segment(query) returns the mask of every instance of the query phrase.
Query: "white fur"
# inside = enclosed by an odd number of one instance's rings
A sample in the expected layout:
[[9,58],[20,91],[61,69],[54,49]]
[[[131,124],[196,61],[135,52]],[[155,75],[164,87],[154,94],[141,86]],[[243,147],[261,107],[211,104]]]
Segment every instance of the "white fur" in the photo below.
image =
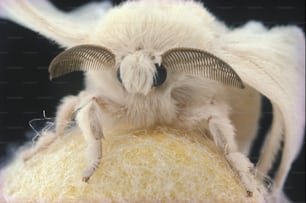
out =
[[[55,8],[48,0],[0,0],[0,17],[14,21],[41,34],[42,35],[56,42],[63,47],[70,47],[79,44],[86,43],[90,33],[88,31],[93,29],[96,23],[93,21],[102,17],[111,5],[108,2],[94,3],[89,4],[81,8],[79,8],[69,13],[64,13]],[[76,18],[80,18],[80,20],[73,20]]]
[[[284,140],[284,146],[282,154],[282,160],[276,175],[274,185],[274,193],[277,197],[281,190],[292,163],[297,156],[301,148],[304,139],[305,113],[305,40],[304,35],[300,29],[294,26],[287,26],[275,27],[269,30],[259,23],[251,22],[241,28],[236,29],[226,35],[219,42],[216,42],[216,46],[220,45],[222,48],[219,55],[223,55],[223,59],[231,64],[244,81],[255,88],[270,99],[273,105],[275,119],[273,121],[273,128],[268,135],[268,139],[263,150],[261,161],[258,168],[264,170],[260,173],[266,174],[269,169],[274,158],[275,151],[279,148],[281,140]],[[284,137],[280,132],[284,131]]]
[[[92,98],[96,98],[103,112],[100,119],[104,131],[129,126],[136,127],[148,127],[158,124],[165,124],[192,129],[205,130],[205,124],[213,116],[228,118],[233,125],[227,134],[231,137],[235,126],[239,151],[247,154],[256,133],[260,109],[259,92],[268,97],[273,105],[274,113],[273,127],[268,136],[258,168],[265,176],[269,169],[282,139],[281,131],[284,130],[284,146],[281,163],[275,178],[274,194],[278,195],[281,190],[292,163],[298,154],[303,142],[303,138],[305,119],[305,45],[304,36],[300,29],[294,26],[280,27],[269,29],[263,27],[260,23],[252,22],[242,27],[231,30],[217,20],[199,4],[191,1],[160,0],[152,1],[130,1],[112,9],[107,13],[99,18],[81,21],[80,25],[73,20],[77,15],[62,14],[45,1],[41,9],[31,1],[3,0],[0,4],[0,14],[7,18],[39,32],[43,35],[58,42],[61,46],[70,47],[79,44],[94,44],[109,48],[116,56],[117,66],[121,65],[123,85],[119,83],[114,70],[86,72],[86,90],[78,96],[80,111],[85,111],[87,105],[91,105]],[[160,87],[151,89],[152,81],[154,74],[154,63],[160,63],[161,54],[170,49],[177,47],[198,48],[212,53],[231,65],[247,86],[244,90],[227,87],[213,81],[187,76],[179,73],[168,75],[166,82]],[[81,9],[78,15],[82,16],[89,11]],[[214,137],[218,132],[213,135],[217,144],[221,136]],[[219,119],[218,128],[224,129],[221,124]],[[237,151],[232,142],[233,152]],[[213,114],[216,110],[221,111],[217,114]]]

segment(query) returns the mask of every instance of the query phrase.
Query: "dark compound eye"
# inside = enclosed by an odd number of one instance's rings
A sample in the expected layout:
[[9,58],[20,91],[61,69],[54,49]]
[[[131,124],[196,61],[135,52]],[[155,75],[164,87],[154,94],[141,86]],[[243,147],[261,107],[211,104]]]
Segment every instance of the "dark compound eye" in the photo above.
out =
[[120,67],[118,67],[117,71],[117,75],[116,73],[118,81],[121,83],[122,83],[122,81],[120,73]]
[[154,87],[159,86],[163,84],[167,77],[167,72],[163,65],[161,65],[155,64],[156,70],[156,72],[153,79],[153,85]]

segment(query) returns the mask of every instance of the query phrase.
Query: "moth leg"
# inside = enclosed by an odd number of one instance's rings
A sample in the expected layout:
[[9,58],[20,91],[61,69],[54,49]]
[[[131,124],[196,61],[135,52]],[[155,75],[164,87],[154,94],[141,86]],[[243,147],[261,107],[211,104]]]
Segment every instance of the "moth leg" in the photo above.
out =
[[88,145],[87,148],[88,153],[87,158],[89,161],[89,165],[83,173],[82,179],[84,182],[88,182],[91,176],[92,176],[99,165],[102,157],[102,145],[101,138],[103,138],[103,133],[101,117],[102,113],[102,109],[99,105],[99,98],[93,97],[89,103],[81,109],[77,116],[77,120],[78,124],[82,131],[84,137]]
[[30,159],[31,158],[36,154],[42,150],[46,148],[54,142],[59,136],[63,135],[67,126],[70,122],[72,118],[75,108],[78,103],[78,97],[74,96],[68,96],[63,99],[63,100],[61,105],[60,105],[56,114],[55,127],[55,132],[48,132],[44,135],[40,137],[34,147],[31,148],[27,150],[22,153],[22,157],[25,161]]
[[214,141],[219,149],[224,153],[227,160],[231,166],[237,173],[245,187],[247,192],[247,196],[252,196],[256,186],[255,177],[253,174],[254,166],[244,154],[240,152],[238,152],[238,148],[234,136],[235,136],[235,132],[234,128],[229,119],[225,116],[212,116],[208,118],[208,126]]

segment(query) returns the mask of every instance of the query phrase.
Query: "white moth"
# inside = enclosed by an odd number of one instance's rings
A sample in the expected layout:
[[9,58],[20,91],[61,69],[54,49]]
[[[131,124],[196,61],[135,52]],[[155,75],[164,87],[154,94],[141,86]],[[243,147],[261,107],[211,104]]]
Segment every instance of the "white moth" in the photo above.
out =
[[56,128],[53,136],[38,141],[36,147],[25,152],[24,156],[27,160],[64,133],[67,124],[76,113],[77,123],[88,143],[90,165],[83,175],[83,180],[87,182],[98,166],[102,157],[101,140],[104,132],[124,128],[147,128],[157,125],[167,125],[207,134],[211,137],[240,177],[249,195],[255,190],[253,180],[248,179],[253,166],[246,157],[255,136],[260,112],[260,93],[269,98],[273,106],[273,123],[264,145],[259,163],[257,163],[258,179],[262,180],[267,174],[272,165],[281,142],[284,141],[282,159],[274,180],[272,195],[278,197],[292,163],[299,152],[303,141],[305,118],[305,45],[303,32],[295,26],[285,26],[268,29],[255,22],[251,22],[239,28],[229,29],[199,4],[191,1],[162,0],[150,1],[130,1],[111,9],[108,3],[92,3],[69,13],[60,12],[47,1],[21,0],[0,0],[0,16],[16,22],[37,32],[56,42],[61,46],[67,49],[56,57],[52,62],[49,69],[51,79],[73,71],[86,71],[86,88],[79,95],[65,97],[58,109],[56,120]]

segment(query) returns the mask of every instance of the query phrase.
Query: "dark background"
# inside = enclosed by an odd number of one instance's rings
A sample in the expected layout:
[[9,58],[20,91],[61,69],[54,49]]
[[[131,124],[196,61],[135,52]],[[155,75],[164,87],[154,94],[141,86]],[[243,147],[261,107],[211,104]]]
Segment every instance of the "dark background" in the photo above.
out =
[[[0,160],[2,164],[9,159],[17,148],[19,146],[32,137],[34,133],[29,126],[28,122],[33,119],[43,117],[43,111],[45,111],[47,117],[53,117],[58,103],[61,98],[68,94],[76,94],[83,86],[82,73],[74,73],[54,82],[50,82],[48,78],[47,68],[49,63],[61,50],[53,43],[29,30],[7,21],[0,20]],[[255,1],[215,0],[204,0],[206,7],[221,20],[231,26],[238,26],[250,20],[258,20],[264,22],[266,26],[296,24],[305,31],[305,0],[259,0]],[[303,150],[297,160],[294,164],[285,186],[285,191],[294,202],[305,202],[305,140]],[[272,116],[271,111],[271,106],[267,100],[263,99],[264,103],[259,132],[260,136],[256,141],[251,158],[254,162],[258,159],[259,147],[262,143],[262,136],[270,124]],[[54,0],[52,1],[59,9],[68,11],[89,1],[71,0]],[[113,1],[115,5],[121,1]]]

